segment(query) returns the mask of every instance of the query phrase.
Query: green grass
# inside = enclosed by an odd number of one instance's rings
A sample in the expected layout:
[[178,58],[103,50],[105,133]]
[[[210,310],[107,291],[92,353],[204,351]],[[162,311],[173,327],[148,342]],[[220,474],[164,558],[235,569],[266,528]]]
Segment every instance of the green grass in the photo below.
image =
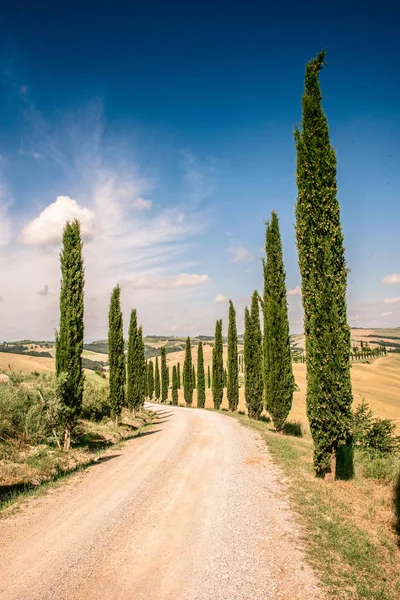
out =
[[328,591],[328,597],[343,600],[398,600],[400,593],[399,567],[400,555],[395,527],[394,501],[393,490],[399,470],[398,458],[391,457],[378,461],[375,457],[357,452],[355,456],[356,475],[352,481],[338,481],[333,484],[328,484],[314,477],[312,461],[312,440],[306,432],[303,438],[276,434],[269,423],[251,421],[245,416],[238,416],[241,422],[257,430],[266,442],[273,459],[282,469],[288,480],[288,490],[293,507],[299,516],[303,528],[309,562],[314,566],[322,583]]

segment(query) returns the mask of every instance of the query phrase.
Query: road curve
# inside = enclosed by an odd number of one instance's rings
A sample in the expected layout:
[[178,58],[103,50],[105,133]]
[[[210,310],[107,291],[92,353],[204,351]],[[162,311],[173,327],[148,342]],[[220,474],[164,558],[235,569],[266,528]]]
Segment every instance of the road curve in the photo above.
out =
[[259,599],[314,600],[322,598],[314,573],[304,560],[299,532],[286,498],[280,472],[271,462],[265,445],[256,434],[233,419],[215,412],[177,407],[151,405],[159,414],[159,423],[143,435],[126,443],[122,449],[111,454],[83,473],[74,476],[63,485],[40,497],[24,503],[21,510],[0,521],[0,599],[5,600],[242,600]]

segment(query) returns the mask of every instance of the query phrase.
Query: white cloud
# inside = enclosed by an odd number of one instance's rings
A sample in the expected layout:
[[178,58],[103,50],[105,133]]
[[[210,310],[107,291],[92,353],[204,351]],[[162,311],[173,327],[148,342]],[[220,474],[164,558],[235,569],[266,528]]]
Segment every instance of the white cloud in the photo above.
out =
[[207,275],[191,274],[182,273],[174,276],[161,277],[152,275],[145,275],[131,280],[127,279],[121,281],[121,285],[131,287],[135,289],[171,289],[185,287],[191,287],[205,284],[211,282],[211,278]]
[[145,209],[150,209],[152,205],[152,200],[148,199],[140,198],[142,197],[137,197],[135,201],[134,200],[134,205],[136,208]]
[[382,312],[381,315],[383,317],[389,316],[393,314],[392,311],[387,311],[389,312]]
[[7,205],[0,205],[0,246],[5,246],[9,244],[12,238],[12,224],[11,220],[8,215]]
[[302,294],[300,286],[296,286],[296,287],[288,291],[287,294],[289,296],[301,296]]
[[254,258],[244,246],[238,245],[240,246],[230,246],[228,250],[229,252],[233,254],[233,262],[248,262],[254,259]]
[[55,202],[49,205],[35,218],[28,223],[22,230],[19,235],[18,240],[26,245],[51,246],[60,244],[65,223],[74,219],[79,219],[81,226],[82,236],[87,241],[93,238],[95,231],[95,217],[92,210],[81,206],[74,200],[66,196],[58,196]]
[[383,278],[382,283],[385,284],[400,284],[400,274],[392,274]]
[[224,303],[228,302],[229,298],[226,296],[222,294],[217,294],[215,298],[215,302],[218,303]]
[[384,299],[383,302],[385,304],[395,304],[400,303],[400,295],[399,297],[389,298]]

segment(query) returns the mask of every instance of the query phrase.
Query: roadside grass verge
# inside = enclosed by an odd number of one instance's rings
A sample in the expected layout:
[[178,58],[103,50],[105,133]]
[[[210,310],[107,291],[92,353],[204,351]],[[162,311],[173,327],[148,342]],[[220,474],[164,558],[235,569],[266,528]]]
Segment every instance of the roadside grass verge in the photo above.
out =
[[24,443],[17,439],[0,439],[0,514],[7,508],[28,497],[43,493],[50,488],[60,484],[62,480],[74,473],[81,471],[107,457],[114,450],[121,447],[123,442],[138,436],[156,421],[156,414],[149,410],[144,410],[137,414],[133,420],[129,411],[124,408],[121,423],[118,427],[111,419],[105,419],[99,423],[87,420],[81,420],[75,434],[73,443],[70,451],[65,452],[54,445],[47,444],[29,445]]
[[355,451],[355,479],[328,484],[314,477],[312,457],[313,451],[312,441],[309,432],[289,423],[286,429],[289,435],[277,435],[270,423],[253,421],[246,416],[234,414],[242,423],[258,431],[267,444],[273,460],[280,466],[287,479],[287,486],[293,507],[299,516],[304,535],[305,547],[310,562],[314,567],[328,592],[328,597],[343,600],[398,600],[400,593],[399,565],[400,561],[399,537],[400,531],[400,456],[379,457]]

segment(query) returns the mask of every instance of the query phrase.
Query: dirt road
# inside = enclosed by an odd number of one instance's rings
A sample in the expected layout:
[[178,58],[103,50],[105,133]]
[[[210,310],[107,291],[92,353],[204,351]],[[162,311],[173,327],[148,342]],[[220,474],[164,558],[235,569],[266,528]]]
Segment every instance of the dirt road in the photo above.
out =
[[42,497],[27,502],[20,511],[0,521],[0,600],[115,600],[237,600],[263,599],[310,600],[321,598],[314,574],[304,561],[298,530],[286,499],[280,473],[271,462],[263,442],[250,430],[225,415],[202,410],[158,405],[159,423],[142,436],[125,444],[124,448]]

